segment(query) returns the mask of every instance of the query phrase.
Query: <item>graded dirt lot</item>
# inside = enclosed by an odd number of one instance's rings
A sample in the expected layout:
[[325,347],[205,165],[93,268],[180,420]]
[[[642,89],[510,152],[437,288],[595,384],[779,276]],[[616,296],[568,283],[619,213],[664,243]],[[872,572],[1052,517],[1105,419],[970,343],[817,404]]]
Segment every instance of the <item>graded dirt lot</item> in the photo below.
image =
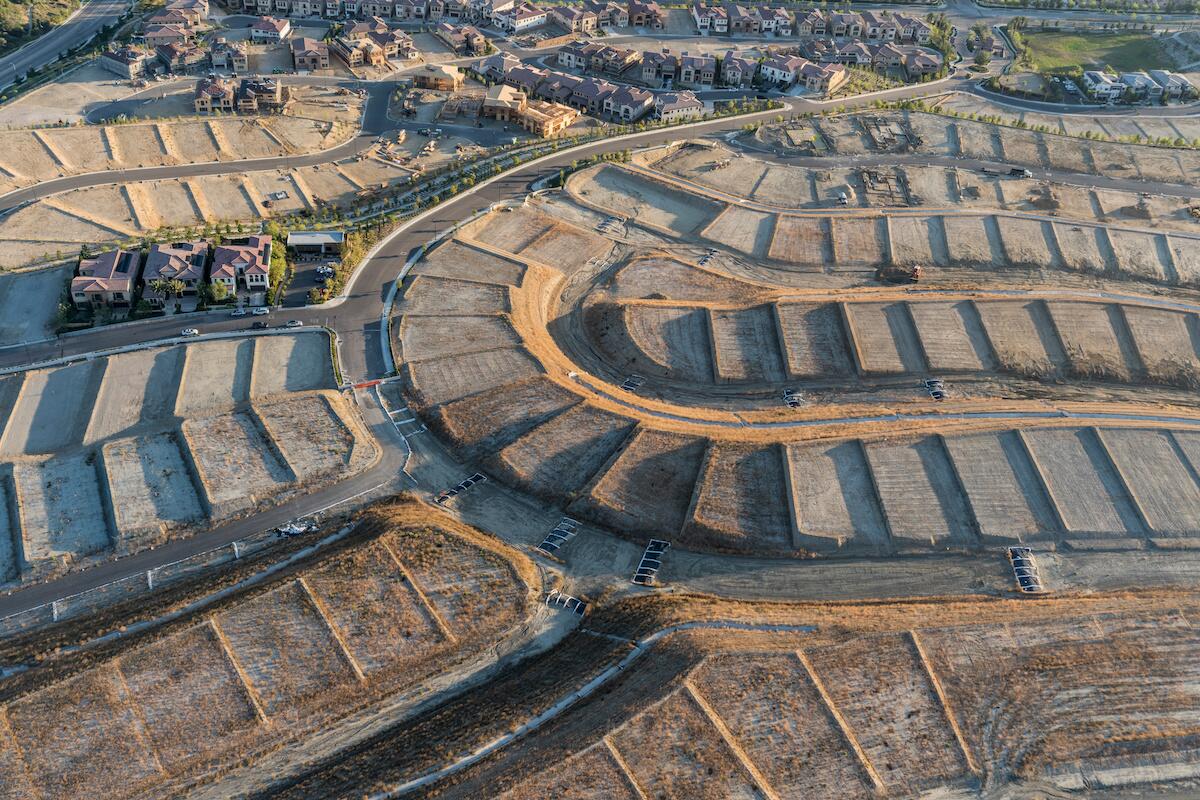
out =
[[5,376],[0,384],[0,455],[13,489],[5,491],[8,528],[0,572],[10,581],[84,560],[125,554],[195,531],[198,527],[255,509],[359,472],[375,460],[376,449],[351,402],[334,390],[327,337],[318,333],[223,340],[131,352]]
[[[257,223],[264,218],[313,209],[328,202],[345,208],[364,191],[407,179],[408,171],[383,165],[371,170],[366,183],[348,179],[338,163],[325,163],[311,169],[257,171],[234,175],[211,175],[180,179],[144,181],[71,190],[38,200],[11,213],[0,222],[0,270],[50,263],[58,264],[78,253],[82,245],[116,245],[170,230],[193,229],[213,223]],[[360,164],[352,159],[346,164]]]
[[[575,516],[631,538],[672,537],[691,549],[758,554],[917,553],[940,549],[979,551],[1000,543],[1040,541],[1071,548],[1100,536],[1116,548],[1200,534],[1189,514],[1167,513],[1168,495],[1187,499],[1199,484],[1183,445],[1192,428],[1190,401],[1177,390],[1193,385],[1197,352],[1193,306],[1162,308],[1150,294],[1107,299],[1079,284],[1079,292],[1023,288],[1026,299],[1012,299],[1013,275],[1073,275],[1052,222],[1018,214],[947,214],[938,218],[847,215],[826,219],[775,214],[768,259],[818,257],[821,273],[765,265],[761,229],[772,216],[729,203],[709,216],[701,235],[737,255],[721,262],[701,255],[696,266],[662,254],[663,248],[605,234],[612,226],[578,227],[585,216],[562,211],[572,203],[618,208],[617,192],[657,192],[671,218],[631,220],[664,234],[674,226],[682,247],[694,225],[679,223],[687,189],[610,163],[573,174],[562,197],[481,217],[416,265],[396,306],[395,343],[411,406],[470,463]],[[1138,413],[1091,427],[1046,414],[1046,403],[1094,397],[1073,382],[1087,382],[1133,400],[1133,385],[1164,392],[1181,414],[1173,423],[1138,422]],[[919,295],[872,281],[872,266],[922,243],[946,265],[967,264],[977,278],[967,294],[932,267]],[[934,407],[921,382],[932,373],[951,382],[953,407],[979,416],[972,422],[876,425],[889,412],[928,414]],[[1189,478],[1175,496],[1122,475],[1158,458],[1160,473]],[[577,241],[604,258],[562,258]],[[500,411],[532,403],[529,417]],[[1071,440],[1088,443],[1079,453],[1061,447]],[[1098,449],[1111,435],[1127,446]],[[1138,512],[1132,497],[1141,495],[1149,507]]]
[[110,797],[185,796],[197,783],[217,779],[234,767],[268,755],[300,737],[318,732],[327,737],[352,710],[399,696],[503,642],[530,617],[541,582],[528,558],[422,505],[395,502],[373,507],[351,522],[350,544],[305,560],[299,569],[233,595],[200,614],[189,615],[58,680],[51,666],[44,677],[5,697],[0,755],[7,768],[0,781],[7,795],[67,799],[99,791]]
[[332,148],[348,139],[354,133],[353,114],[348,111],[344,119],[326,120],[289,115],[206,119],[201,118],[68,128],[14,129],[0,131],[0,193],[54,178],[98,171],[295,155]]
[[[447,763],[441,744],[449,734],[458,753],[482,746],[515,721],[528,719],[544,674],[585,653],[594,657],[596,635],[640,637],[674,623],[686,629],[655,638],[644,654],[603,678],[603,688],[494,754],[425,788],[425,796],[466,799],[484,791],[512,800],[554,795],[569,798],[622,797],[976,797],[1036,784],[1042,793],[1066,794],[1102,779],[1108,788],[1195,775],[1192,753],[1176,744],[1191,728],[1197,703],[1187,688],[1197,677],[1189,652],[1196,636],[1187,616],[1195,597],[1183,592],[1159,596],[1049,600],[1042,603],[977,600],[820,606],[734,603],[703,596],[628,599],[595,612],[590,630],[523,664],[520,680],[540,685],[522,691],[515,676],[501,678],[289,787],[280,797],[347,797],[402,784]],[[570,683],[601,673],[621,656],[610,654]],[[421,744],[435,729],[439,747]],[[1042,725],[1049,715],[1057,724],[1048,731]],[[403,760],[386,756],[403,748]]]

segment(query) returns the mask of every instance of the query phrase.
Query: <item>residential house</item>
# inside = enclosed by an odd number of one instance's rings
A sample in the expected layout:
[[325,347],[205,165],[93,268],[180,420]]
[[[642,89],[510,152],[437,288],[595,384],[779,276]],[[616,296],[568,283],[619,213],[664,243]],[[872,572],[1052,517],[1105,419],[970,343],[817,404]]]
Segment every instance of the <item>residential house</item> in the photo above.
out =
[[550,72],[547,77],[536,89],[536,98],[552,103],[565,104],[570,103],[578,86],[584,82],[583,78],[564,73]]
[[867,40],[874,40],[886,42],[891,42],[896,40],[898,32],[898,27],[896,23],[887,12],[873,11],[866,11],[861,14]]
[[140,253],[117,249],[103,253],[94,258],[80,260],[77,270],[77,276],[72,279],[70,287],[73,302],[79,307],[129,306],[132,301],[140,260]]
[[224,69],[236,72],[248,72],[248,49],[244,41],[230,42],[223,38],[218,38],[214,43],[209,54],[212,67],[216,69]]
[[914,42],[918,44],[927,44],[932,34],[932,26],[924,20],[917,17],[905,14],[896,14],[892,16],[897,26],[897,39],[904,41]]
[[251,26],[250,37],[253,42],[264,43],[277,43],[288,37],[291,31],[291,24],[289,20],[270,17],[262,17]]
[[1163,90],[1163,95],[1169,98],[1177,98],[1195,93],[1195,88],[1187,78],[1180,74],[1162,70],[1150,70],[1148,74]]
[[505,11],[493,12],[492,20],[497,26],[510,33],[517,34],[545,25],[549,18],[549,13],[526,0],[521,1]]
[[431,4],[421,0],[393,0],[389,3],[381,0],[377,5],[368,1],[364,4],[372,7],[363,9],[363,13],[369,16],[389,17],[401,21],[424,21],[431,17],[431,6],[439,10],[438,17],[444,16],[441,4]]
[[809,36],[813,35],[822,36],[826,34],[826,19],[822,12],[815,10],[810,10],[797,17],[796,22],[796,32],[801,36]]
[[760,66],[760,74],[764,83],[774,84],[782,88],[789,88],[796,84],[801,68],[810,62],[802,57],[791,55],[776,55],[763,61]]
[[194,39],[194,32],[189,26],[177,25],[150,25],[145,29],[144,38],[146,45],[153,48],[169,44],[188,44]]
[[682,86],[696,87],[701,86],[711,86],[716,82],[717,74],[717,59],[712,56],[698,56],[688,55],[685,51],[679,59],[676,83]]
[[751,85],[758,70],[757,61],[736,55],[734,51],[730,50],[725,53],[720,62],[721,72],[721,81],[726,87],[735,88],[742,88]]
[[208,114],[216,112],[227,113],[233,113],[235,109],[235,90],[231,84],[224,79],[212,76],[200,79],[194,90],[194,110],[199,114]]
[[582,81],[575,89],[570,100],[571,104],[592,114],[597,115],[606,112],[606,104],[609,100],[619,89],[616,85],[601,79],[590,78]]
[[522,62],[509,52],[499,52],[481,60],[474,65],[473,70],[483,81],[493,83],[502,82],[510,71],[522,66]]
[[1127,87],[1125,96],[1133,99],[1160,100],[1163,93],[1163,87],[1155,81],[1144,71],[1122,73],[1118,80]]
[[818,39],[814,38],[801,42],[798,48],[799,54],[810,61],[821,63],[838,63],[838,45],[831,39]]
[[192,24],[188,15],[179,10],[165,10],[165,9],[152,16],[147,20],[147,25],[175,25],[183,27],[189,26]]
[[723,7],[717,6],[709,6],[697,1],[692,8],[692,15],[699,32],[703,34],[726,34],[729,30],[729,15]]
[[164,7],[165,12],[176,12],[184,15],[188,25],[195,26],[207,21],[209,14],[209,3],[205,0],[169,0]]
[[526,130],[543,138],[551,138],[560,134],[574,123],[580,116],[580,112],[569,106],[559,103],[537,100],[528,100],[517,122]]
[[489,46],[486,38],[482,32],[470,25],[455,26],[445,22],[439,22],[434,28],[433,33],[457,54],[481,56],[487,52]]
[[330,64],[330,50],[328,45],[318,40],[307,37],[292,40],[292,53],[294,66],[297,71],[308,71],[324,69],[328,69]]
[[100,57],[99,62],[101,67],[107,71],[130,80],[142,77],[146,73],[150,55],[144,50],[130,46],[123,46],[112,50],[105,51]]
[[628,0],[628,10],[629,24],[635,27],[643,27],[655,30],[660,30],[666,27],[667,15],[656,1],[642,2],[642,0]]
[[229,296],[236,296],[240,287],[252,293],[265,292],[269,285],[269,274],[272,239],[270,235],[254,235],[239,243],[221,244],[214,249],[209,282],[223,284]]
[[837,53],[836,62],[846,64],[872,64],[872,51],[866,44],[861,41],[853,40],[855,41],[847,41],[837,48]]
[[584,0],[583,7],[597,16],[598,26],[602,28],[611,27],[627,27],[629,23],[628,9],[610,0]]
[[827,27],[830,34],[835,37],[861,37],[863,30],[863,21],[861,16],[856,13],[839,12],[833,14]]
[[237,110],[241,113],[282,113],[291,102],[290,89],[282,85],[279,81],[271,79],[243,78],[240,82],[236,96]]
[[807,90],[816,94],[829,95],[837,91],[849,80],[850,70],[843,64],[819,64],[806,63],[798,70],[797,80],[802,82]]
[[888,42],[871,48],[871,66],[877,69],[884,69],[897,68],[903,66],[905,62],[905,51],[891,42]]
[[759,17],[753,14],[745,6],[734,4],[727,8],[729,32],[733,34],[756,34],[760,32],[761,21]]
[[183,285],[183,296],[195,296],[202,281],[210,244],[207,240],[188,241],[165,244],[157,243],[151,246],[143,272],[143,299],[162,308],[170,298],[166,293],[158,291],[153,285],[158,281],[180,281]]
[[604,98],[604,112],[614,118],[626,123],[631,123],[636,121],[652,110],[654,103],[654,95],[647,91],[639,88],[628,86],[622,86]]
[[480,114],[486,118],[493,118],[501,122],[507,122],[517,120],[527,104],[527,95],[520,90],[505,84],[497,84],[487,88]]
[[331,50],[351,67],[365,65],[381,67],[387,65],[391,59],[408,60],[416,58],[418,54],[409,36],[401,31],[390,27],[384,20],[376,15],[367,20],[353,23],[346,26],[342,34],[334,39]]
[[548,75],[547,71],[539,68],[520,65],[508,71],[504,76],[504,83],[519,89],[528,95],[532,95],[537,87]]
[[934,76],[940,72],[943,66],[943,58],[941,53],[914,47],[906,49],[903,65],[907,76],[910,80],[914,80]]
[[598,18],[594,12],[577,6],[555,6],[550,12],[550,17],[561,26],[571,32],[589,32],[595,30],[598,26]]
[[559,49],[556,55],[556,63],[560,66],[570,69],[586,70],[590,68],[592,56],[600,51],[603,46],[598,44],[580,41],[573,41]]
[[434,65],[430,64],[413,74],[414,85],[418,88],[441,91],[456,91],[462,87],[464,80],[462,73],[457,67],[445,64],[441,65]]
[[158,46],[155,50],[157,58],[169,72],[186,72],[195,67],[208,64],[210,54],[202,48],[191,44],[169,44]]
[[641,62],[642,55],[639,51],[628,48],[618,48],[605,45],[600,51],[591,57],[591,69],[614,75],[619,75]]
[[704,113],[704,104],[691,92],[685,91],[659,94],[655,97],[654,106],[655,117],[667,122],[673,122],[701,117]]
[[670,48],[664,48],[660,51],[647,51],[642,55],[641,64],[641,80],[648,85],[664,85],[676,79],[678,73],[679,57],[671,53]]
[[1084,88],[1088,95],[1101,102],[1114,102],[1124,95],[1126,88],[1125,84],[1115,80],[1107,74],[1099,71],[1085,71],[1083,75]]

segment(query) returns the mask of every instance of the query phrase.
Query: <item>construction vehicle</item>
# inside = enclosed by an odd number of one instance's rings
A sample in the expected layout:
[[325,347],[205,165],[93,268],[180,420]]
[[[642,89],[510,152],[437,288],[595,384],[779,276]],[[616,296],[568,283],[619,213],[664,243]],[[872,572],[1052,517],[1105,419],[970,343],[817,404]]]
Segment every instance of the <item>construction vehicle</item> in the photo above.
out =
[[877,270],[877,279],[883,282],[895,284],[912,283],[918,283],[923,275],[923,267],[919,265],[886,265]]

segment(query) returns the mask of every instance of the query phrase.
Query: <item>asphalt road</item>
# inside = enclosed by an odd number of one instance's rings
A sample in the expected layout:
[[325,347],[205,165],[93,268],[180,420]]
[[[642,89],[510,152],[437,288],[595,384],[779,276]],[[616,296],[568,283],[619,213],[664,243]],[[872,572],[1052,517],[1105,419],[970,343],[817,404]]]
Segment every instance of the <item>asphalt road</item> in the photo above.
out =
[[104,25],[114,23],[129,5],[128,0],[89,0],[69,20],[55,27],[42,36],[12,53],[0,59],[0,88],[5,88],[32,69],[39,69],[55,61],[67,51],[90,40]]

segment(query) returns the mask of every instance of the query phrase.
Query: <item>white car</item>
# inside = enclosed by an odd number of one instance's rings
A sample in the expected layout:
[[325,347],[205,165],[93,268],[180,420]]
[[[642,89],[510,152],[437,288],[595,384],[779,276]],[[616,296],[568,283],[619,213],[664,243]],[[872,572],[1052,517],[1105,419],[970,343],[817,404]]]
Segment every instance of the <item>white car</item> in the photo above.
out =
[[186,337],[194,337],[199,336],[199,330],[195,328],[186,328],[181,331],[181,336]]
[[299,320],[292,319],[294,320],[289,320],[286,324],[286,328],[295,328],[303,326],[303,323]]
[[247,315],[247,309],[240,307],[232,311],[231,314],[232,317],[243,317]]
[[255,316],[259,316],[268,315],[270,312],[269,308],[265,307],[255,307],[251,313]]

